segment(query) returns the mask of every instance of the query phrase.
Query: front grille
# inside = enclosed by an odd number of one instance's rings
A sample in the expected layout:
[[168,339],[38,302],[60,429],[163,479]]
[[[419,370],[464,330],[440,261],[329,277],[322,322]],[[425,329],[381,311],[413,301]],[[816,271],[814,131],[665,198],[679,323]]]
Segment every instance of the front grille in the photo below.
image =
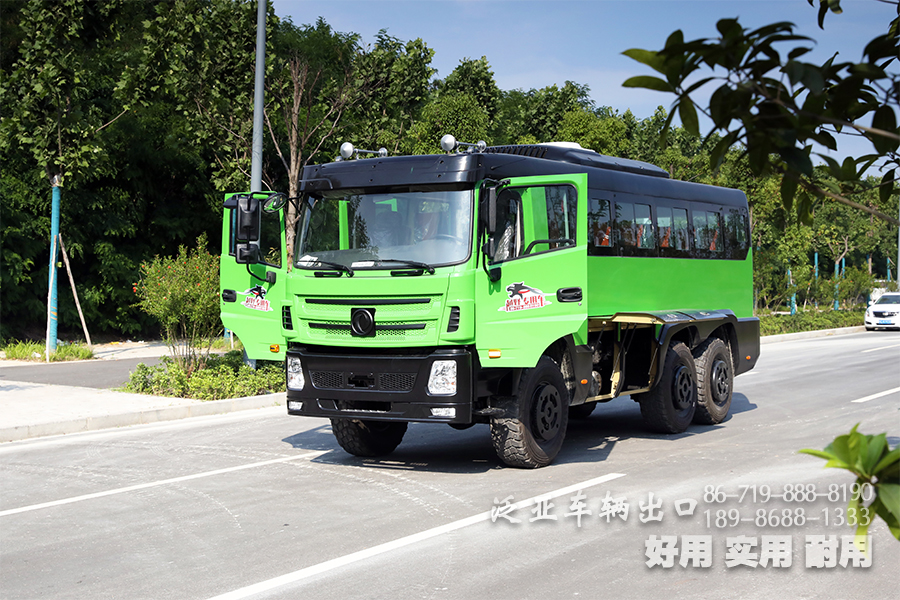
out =
[[293,330],[292,317],[291,310],[290,306],[282,306],[282,322],[284,330]]
[[[318,389],[360,389],[356,382],[349,382],[347,373],[340,371],[311,371],[310,375],[313,386]],[[377,385],[374,389],[391,392],[407,392],[413,389],[416,379],[416,373],[380,373],[377,378]]]
[[892,312],[881,312],[873,311],[873,315],[877,318],[885,318],[894,316],[898,313]]
[[313,386],[320,389],[341,389],[343,386],[343,373],[338,371],[314,371],[310,373]]
[[415,383],[416,377],[416,373],[384,373],[379,375],[379,386],[382,391],[408,391],[412,390]]

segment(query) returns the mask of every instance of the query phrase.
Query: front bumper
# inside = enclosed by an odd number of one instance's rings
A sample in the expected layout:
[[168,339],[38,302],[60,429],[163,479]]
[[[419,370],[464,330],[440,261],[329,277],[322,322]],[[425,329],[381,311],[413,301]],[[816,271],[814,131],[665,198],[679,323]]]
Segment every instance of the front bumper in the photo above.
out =
[[[288,349],[287,357],[298,357],[301,362],[305,383],[302,390],[287,389],[288,415],[359,419],[380,421],[433,422],[467,424],[472,422],[472,352],[465,348],[440,348],[413,355],[385,355],[355,354],[350,348],[346,353],[335,350],[315,350],[304,348]],[[457,382],[456,393],[452,395],[433,395],[428,392],[428,384],[433,362],[438,361],[456,361]]]
[[882,328],[900,328],[900,313],[893,311],[867,311],[865,318],[865,325],[867,329]]

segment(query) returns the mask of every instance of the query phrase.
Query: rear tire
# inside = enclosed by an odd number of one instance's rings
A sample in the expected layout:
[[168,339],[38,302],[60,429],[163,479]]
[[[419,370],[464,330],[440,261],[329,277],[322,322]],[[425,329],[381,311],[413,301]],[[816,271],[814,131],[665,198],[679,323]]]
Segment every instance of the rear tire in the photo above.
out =
[[697,391],[697,375],[693,357],[687,346],[680,342],[674,342],[668,348],[661,376],[655,387],[638,398],[642,415],[646,423],[652,430],[664,433],[682,433],[690,425],[696,409]]
[[349,419],[331,419],[332,430],[339,444],[346,452],[359,457],[375,457],[390,454],[400,444],[407,429],[407,422],[389,422]]
[[693,417],[694,423],[711,425],[721,423],[727,416],[731,405],[733,389],[733,361],[728,346],[719,338],[710,338],[695,350],[694,355],[698,382],[697,407]]
[[569,393],[558,365],[547,356],[542,356],[535,368],[525,370],[522,374],[517,392],[518,404],[518,418],[494,418],[491,423],[491,436],[496,453],[504,463],[510,466],[526,468],[537,468],[550,464],[561,448],[567,430]]

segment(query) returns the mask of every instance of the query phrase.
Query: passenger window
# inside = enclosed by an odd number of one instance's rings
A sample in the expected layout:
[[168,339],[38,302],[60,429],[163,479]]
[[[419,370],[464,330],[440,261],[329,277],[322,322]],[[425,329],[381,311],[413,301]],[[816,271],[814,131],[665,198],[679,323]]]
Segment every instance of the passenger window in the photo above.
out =
[[590,200],[588,219],[589,237],[589,245],[593,248],[607,248],[611,246],[611,236],[610,201],[603,199],[597,199],[595,198]]
[[624,203],[616,202],[616,220],[617,242],[620,247],[635,246],[634,215],[634,205],[631,203]]
[[710,211],[702,211],[698,210],[693,212],[693,220],[695,240],[695,249],[704,252],[709,252],[720,253],[723,248],[723,242],[720,231],[718,213]]
[[737,255],[747,250],[749,243],[747,220],[747,216],[737,211],[731,210],[726,217],[726,227],[729,249],[733,255]]
[[621,247],[632,247],[644,249],[655,249],[655,238],[652,223],[650,206],[645,204],[620,203],[616,202],[616,211],[618,242]]
[[687,209],[674,208],[673,211],[673,230],[671,238],[672,247],[677,250],[685,251],[689,249],[689,222]]
[[641,204],[635,204],[634,213],[635,211],[635,238],[637,247],[644,249],[651,249],[655,247],[655,239],[651,217],[651,210],[649,205]]

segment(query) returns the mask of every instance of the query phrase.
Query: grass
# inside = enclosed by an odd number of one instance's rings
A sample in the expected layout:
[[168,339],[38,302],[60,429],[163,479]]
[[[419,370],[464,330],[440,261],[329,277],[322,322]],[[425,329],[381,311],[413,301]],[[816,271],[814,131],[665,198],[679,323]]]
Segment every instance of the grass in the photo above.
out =
[[[7,359],[14,360],[21,360],[41,362],[45,360],[45,343],[30,341],[12,341],[2,348]],[[87,347],[81,344],[59,344],[56,351],[50,354],[51,362],[78,360],[85,360],[93,358],[93,352]]]

